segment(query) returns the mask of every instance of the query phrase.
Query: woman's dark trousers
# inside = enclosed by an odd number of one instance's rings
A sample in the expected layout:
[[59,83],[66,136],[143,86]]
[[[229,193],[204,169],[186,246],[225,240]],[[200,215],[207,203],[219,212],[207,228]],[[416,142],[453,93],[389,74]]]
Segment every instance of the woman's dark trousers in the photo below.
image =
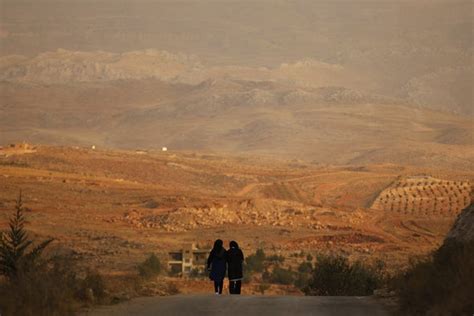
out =
[[215,294],[216,293],[222,294],[223,284],[223,280],[219,281],[218,283],[218,281],[214,281]]
[[241,294],[241,280],[237,280],[239,281],[229,281],[229,290],[230,294]]

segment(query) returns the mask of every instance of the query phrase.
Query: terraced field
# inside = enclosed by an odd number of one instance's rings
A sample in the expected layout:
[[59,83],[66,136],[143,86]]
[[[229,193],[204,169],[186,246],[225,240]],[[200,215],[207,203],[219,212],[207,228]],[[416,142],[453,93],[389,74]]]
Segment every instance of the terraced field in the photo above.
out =
[[427,176],[413,176],[398,180],[381,192],[372,205],[372,208],[381,210],[413,215],[424,216],[453,216],[468,205],[470,201],[471,185],[468,181],[449,181]]

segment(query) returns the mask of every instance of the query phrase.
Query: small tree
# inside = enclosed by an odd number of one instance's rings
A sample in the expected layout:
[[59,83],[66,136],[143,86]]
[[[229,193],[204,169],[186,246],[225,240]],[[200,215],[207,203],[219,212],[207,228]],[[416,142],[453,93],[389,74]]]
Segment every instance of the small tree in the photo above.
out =
[[18,199],[16,200],[15,211],[9,222],[9,230],[1,233],[0,240],[0,274],[4,275],[10,280],[15,279],[20,269],[28,269],[32,267],[40,256],[45,248],[51,243],[53,239],[46,240],[41,243],[28,252],[28,248],[32,245],[32,241],[28,239],[27,233],[24,228],[25,221],[21,190]]
[[262,274],[262,278],[266,281],[271,282],[269,283],[288,285],[293,283],[294,281],[294,275],[293,271],[290,270],[292,269],[285,269],[281,267],[277,266],[272,270],[273,271],[265,276],[265,278]]
[[268,262],[272,264],[281,264],[285,261],[285,257],[281,255],[273,254],[275,255],[268,256],[264,259]]
[[145,261],[138,266],[138,270],[141,277],[146,278],[150,278],[158,275],[161,271],[161,263],[158,257],[153,253],[145,260]]

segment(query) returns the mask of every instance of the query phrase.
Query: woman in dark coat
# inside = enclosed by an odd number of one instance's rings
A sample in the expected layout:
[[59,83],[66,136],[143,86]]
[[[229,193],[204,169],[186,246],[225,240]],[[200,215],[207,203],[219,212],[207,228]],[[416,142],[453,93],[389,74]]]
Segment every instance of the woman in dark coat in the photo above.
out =
[[223,281],[225,277],[226,273],[226,257],[227,253],[223,246],[223,241],[219,239],[215,241],[214,246],[209,255],[207,262],[207,267],[210,272],[210,279],[214,281],[215,295],[221,295],[222,293],[223,285]]
[[230,248],[227,252],[228,275],[229,281],[229,290],[230,294],[241,294],[241,285],[243,277],[243,266],[244,256],[236,241],[231,241],[229,245]]

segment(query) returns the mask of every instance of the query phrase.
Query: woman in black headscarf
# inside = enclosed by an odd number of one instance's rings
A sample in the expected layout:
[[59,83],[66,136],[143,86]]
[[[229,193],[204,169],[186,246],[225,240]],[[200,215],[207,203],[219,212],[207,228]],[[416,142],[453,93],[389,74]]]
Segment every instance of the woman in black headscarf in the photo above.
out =
[[231,241],[229,245],[230,248],[227,252],[228,275],[229,281],[229,290],[230,294],[241,294],[241,285],[243,277],[243,266],[244,256],[236,241]]
[[207,262],[207,267],[210,272],[210,279],[214,281],[215,295],[222,295],[223,282],[226,272],[226,257],[227,253],[223,246],[223,241],[219,239],[215,241],[214,246],[209,255]]

